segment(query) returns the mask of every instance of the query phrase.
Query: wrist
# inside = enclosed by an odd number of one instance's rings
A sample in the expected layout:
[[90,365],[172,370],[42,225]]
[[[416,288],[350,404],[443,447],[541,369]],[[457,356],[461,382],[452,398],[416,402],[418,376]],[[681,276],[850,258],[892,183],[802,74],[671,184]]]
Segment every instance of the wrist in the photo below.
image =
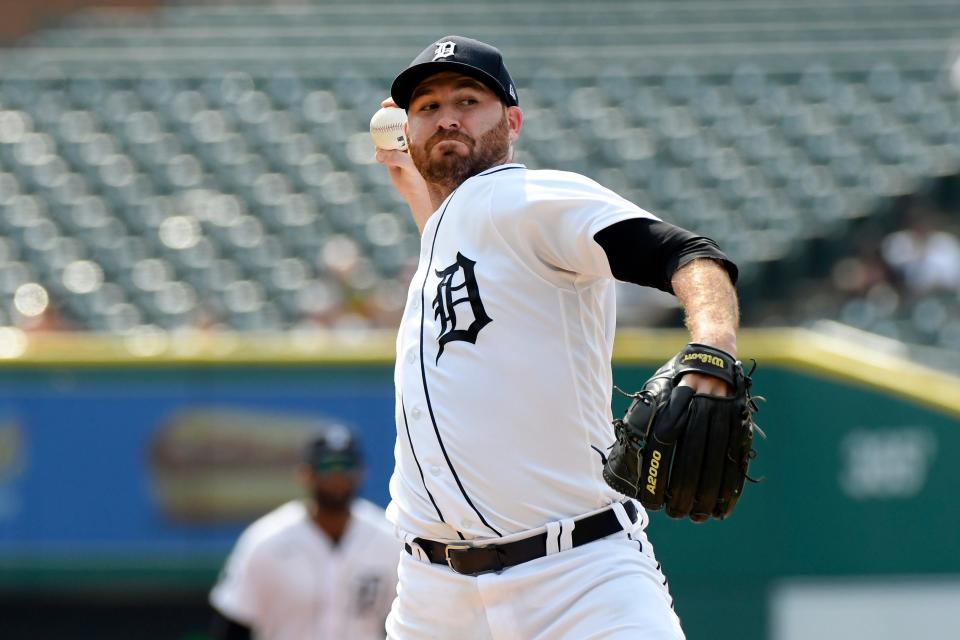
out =
[[698,344],[708,346],[725,352],[735,359],[737,356],[737,343],[735,334],[712,334],[708,335],[691,335],[691,344]]

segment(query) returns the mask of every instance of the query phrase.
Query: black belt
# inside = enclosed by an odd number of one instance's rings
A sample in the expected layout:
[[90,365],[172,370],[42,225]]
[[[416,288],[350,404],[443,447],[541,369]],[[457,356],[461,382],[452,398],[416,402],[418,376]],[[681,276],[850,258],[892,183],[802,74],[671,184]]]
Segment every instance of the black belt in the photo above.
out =
[[[459,574],[475,576],[492,572],[497,572],[545,556],[547,548],[547,532],[504,544],[491,544],[484,546],[475,546],[465,543],[442,543],[417,537],[413,540],[424,552],[432,563],[446,565]],[[576,521],[572,534],[572,546],[577,547],[608,536],[623,530],[614,510],[611,508]],[[634,502],[627,501],[623,503],[626,514],[631,522],[636,522],[638,515]],[[406,551],[414,556],[413,550],[409,544],[405,544]]]

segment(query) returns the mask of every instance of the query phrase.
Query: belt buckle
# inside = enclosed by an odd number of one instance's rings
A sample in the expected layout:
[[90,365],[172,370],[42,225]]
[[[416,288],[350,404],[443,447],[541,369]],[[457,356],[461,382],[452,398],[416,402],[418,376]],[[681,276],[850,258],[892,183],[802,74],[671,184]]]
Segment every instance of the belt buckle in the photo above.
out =
[[444,555],[447,566],[456,573],[461,573],[452,565],[451,551],[463,551],[471,549],[473,545],[467,544],[447,544],[444,551]]

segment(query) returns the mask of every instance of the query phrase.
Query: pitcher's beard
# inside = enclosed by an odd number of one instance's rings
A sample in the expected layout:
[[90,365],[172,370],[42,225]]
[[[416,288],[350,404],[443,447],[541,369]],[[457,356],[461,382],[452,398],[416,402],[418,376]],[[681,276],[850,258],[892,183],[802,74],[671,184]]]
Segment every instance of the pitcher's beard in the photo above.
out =
[[[508,157],[510,145],[509,136],[509,125],[505,112],[500,122],[476,141],[458,132],[438,132],[421,147],[413,145],[410,147],[411,159],[426,182],[439,185],[450,191],[454,190],[467,179],[488,169]],[[436,159],[431,158],[431,151],[436,144],[445,140],[459,140],[470,148],[470,154],[448,153]]]

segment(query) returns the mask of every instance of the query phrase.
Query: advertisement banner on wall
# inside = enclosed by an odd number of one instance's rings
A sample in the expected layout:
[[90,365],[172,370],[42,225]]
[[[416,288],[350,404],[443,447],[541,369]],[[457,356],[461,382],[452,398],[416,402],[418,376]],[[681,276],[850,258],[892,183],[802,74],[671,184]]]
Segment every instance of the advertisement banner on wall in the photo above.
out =
[[0,560],[65,553],[82,557],[84,553],[139,554],[224,550],[247,523],[286,500],[300,495],[295,473],[303,444],[314,432],[332,424],[343,424],[356,432],[367,463],[362,495],[385,506],[395,436],[393,389],[388,369],[339,369],[335,371],[236,369],[196,371],[151,370],[26,372],[7,377],[0,393]]

